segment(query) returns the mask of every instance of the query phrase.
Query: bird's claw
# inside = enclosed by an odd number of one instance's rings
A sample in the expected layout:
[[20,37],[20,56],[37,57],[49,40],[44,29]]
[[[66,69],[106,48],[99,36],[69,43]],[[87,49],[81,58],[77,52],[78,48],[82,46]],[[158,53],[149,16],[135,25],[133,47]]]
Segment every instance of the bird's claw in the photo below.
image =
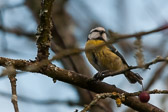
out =
[[104,71],[100,72],[99,72],[94,75],[93,78],[95,81],[102,81],[104,78],[103,79]]

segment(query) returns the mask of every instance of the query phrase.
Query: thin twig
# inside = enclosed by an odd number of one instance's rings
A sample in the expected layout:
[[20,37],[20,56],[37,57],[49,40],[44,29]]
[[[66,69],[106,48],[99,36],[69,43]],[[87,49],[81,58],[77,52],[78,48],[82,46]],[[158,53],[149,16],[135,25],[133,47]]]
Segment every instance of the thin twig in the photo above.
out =
[[[152,94],[168,94],[168,90],[163,90],[153,89],[155,90],[147,91],[146,90],[147,93]],[[139,96],[139,94],[143,91],[138,91],[140,92],[129,93],[123,94],[126,96],[124,97],[133,96]]]
[[160,79],[163,72],[167,65],[167,63],[162,63],[162,65],[157,68],[157,69],[150,80],[149,79],[148,84],[146,84],[145,90],[149,90],[150,87]]
[[[80,111],[82,112],[86,112],[92,108],[90,107],[92,107],[97,104],[97,102],[101,99],[110,98],[114,98],[115,99],[120,98],[122,102],[124,102],[126,97],[135,96],[139,96],[142,91],[138,91],[140,92],[128,93],[124,93],[122,94],[113,92],[111,93],[105,93],[97,94],[91,102],[90,104],[89,102],[89,104],[85,106],[83,110]],[[168,90],[159,90],[155,89],[151,91],[146,91],[147,93],[152,94],[168,94]]]
[[[105,43],[92,47],[91,47],[87,49],[74,48],[72,49],[66,49],[61,51],[55,56],[51,59],[50,60],[50,61],[57,60],[58,60],[64,57],[71,55],[77,54],[85,51],[89,51],[93,49],[96,49],[105,45],[108,45],[116,42],[120,40],[125,39],[136,37],[142,38],[143,36],[149,34],[154,33],[168,29],[168,25],[165,25],[163,26],[147,32],[141,32],[133,34],[127,35],[120,35],[120,34],[116,36],[114,37],[116,38],[111,37],[112,39]],[[112,33],[110,30],[109,33]]]
[[[18,80],[14,77],[16,77],[16,71],[13,67],[13,71],[8,75],[11,85],[12,93],[12,97],[11,101],[13,104],[15,112],[19,112],[18,104],[17,101],[18,101],[17,98],[16,83],[16,80]],[[10,69],[11,69],[11,68],[10,67]]]
[[91,107],[95,105],[100,99],[104,99],[108,97],[113,97],[111,96],[115,97],[114,96],[116,97],[117,96],[112,93],[104,93],[100,94],[96,94],[96,95],[89,105],[86,105],[84,109],[80,111],[82,112],[86,112],[91,109]]
[[19,28],[12,28],[14,29],[7,28],[1,25],[0,26],[0,30],[4,32],[12,33],[18,36],[23,36],[30,37],[30,39],[35,40],[35,34],[34,33],[30,33],[26,32]]
[[103,79],[110,76],[114,76],[125,73],[127,71],[134,69],[143,68],[148,69],[149,67],[150,66],[156,63],[161,62],[168,62],[168,57],[164,58],[163,58],[159,56],[157,58],[152,61],[141,66],[129,66],[129,68],[127,69],[115,72],[107,71],[103,72],[104,75],[99,76],[98,79]]
[[[135,37],[141,37],[145,35],[148,35],[149,34],[158,32],[168,29],[168,25],[167,24],[160,27],[150,31],[145,32],[141,32],[128,35],[121,35],[119,34],[115,35],[113,34],[115,33],[110,30],[109,31],[110,35],[114,36],[112,35],[114,35],[116,40],[116,41],[119,40],[130,38]],[[113,37],[112,36],[112,38],[113,38]]]

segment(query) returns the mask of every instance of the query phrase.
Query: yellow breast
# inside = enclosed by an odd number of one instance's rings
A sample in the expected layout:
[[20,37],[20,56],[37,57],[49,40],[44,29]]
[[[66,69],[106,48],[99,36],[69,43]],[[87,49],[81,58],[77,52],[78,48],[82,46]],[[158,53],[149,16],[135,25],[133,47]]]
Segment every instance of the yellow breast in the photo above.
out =
[[[125,66],[119,56],[118,56],[114,53],[105,45],[105,46],[100,47],[96,49],[91,50],[86,52],[86,56],[91,64],[99,71],[108,70],[114,71],[118,71],[124,69],[125,67]],[[96,46],[103,44],[104,44],[104,41],[100,40],[88,40],[85,46],[86,49]],[[95,58],[97,59],[94,59]],[[98,62],[95,62],[96,61]]]

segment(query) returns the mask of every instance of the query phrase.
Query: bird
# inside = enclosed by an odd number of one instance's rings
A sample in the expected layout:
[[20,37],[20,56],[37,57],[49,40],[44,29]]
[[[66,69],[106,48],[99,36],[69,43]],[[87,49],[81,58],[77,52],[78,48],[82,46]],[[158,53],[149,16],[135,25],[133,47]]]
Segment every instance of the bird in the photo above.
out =
[[[103,73],[103,71],[107,71],[116,72],[124,70],[129,68],[129,66],[124,58],[113,45],[105,44],[108,40],[107,34],[105,30],[105,28],[101,27],[97,27],[93,29],[92,29],[89,34],[87,38],[87,41],[85,45],[85,49],[93,48],[91,50],[86,50],[85,53],[86,56],[91,65],[99,72],[97,73]],[[129,70],[125,72],[124,73],[125,77],[127,78],[129,82],[133,84],[137,82],[142,85],[142,81],[143,79],[139,74],[135,73],[130,70]],[[96,46],[104,44],[106,45],[102,46],[101,46],[97,48],[94,48]]]

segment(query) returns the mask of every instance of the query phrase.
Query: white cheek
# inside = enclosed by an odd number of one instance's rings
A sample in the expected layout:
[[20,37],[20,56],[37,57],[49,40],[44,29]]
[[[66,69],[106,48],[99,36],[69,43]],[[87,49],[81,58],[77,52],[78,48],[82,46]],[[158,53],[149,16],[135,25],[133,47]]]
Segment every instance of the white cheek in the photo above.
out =
[[100,36],[101,35],[97,32],[93,32],[93,33],[89,35],[90,40],[91,39],[94,39]]
[[102,36],[105,41],[108,41],[107,36],[104,32],[104,34]]

